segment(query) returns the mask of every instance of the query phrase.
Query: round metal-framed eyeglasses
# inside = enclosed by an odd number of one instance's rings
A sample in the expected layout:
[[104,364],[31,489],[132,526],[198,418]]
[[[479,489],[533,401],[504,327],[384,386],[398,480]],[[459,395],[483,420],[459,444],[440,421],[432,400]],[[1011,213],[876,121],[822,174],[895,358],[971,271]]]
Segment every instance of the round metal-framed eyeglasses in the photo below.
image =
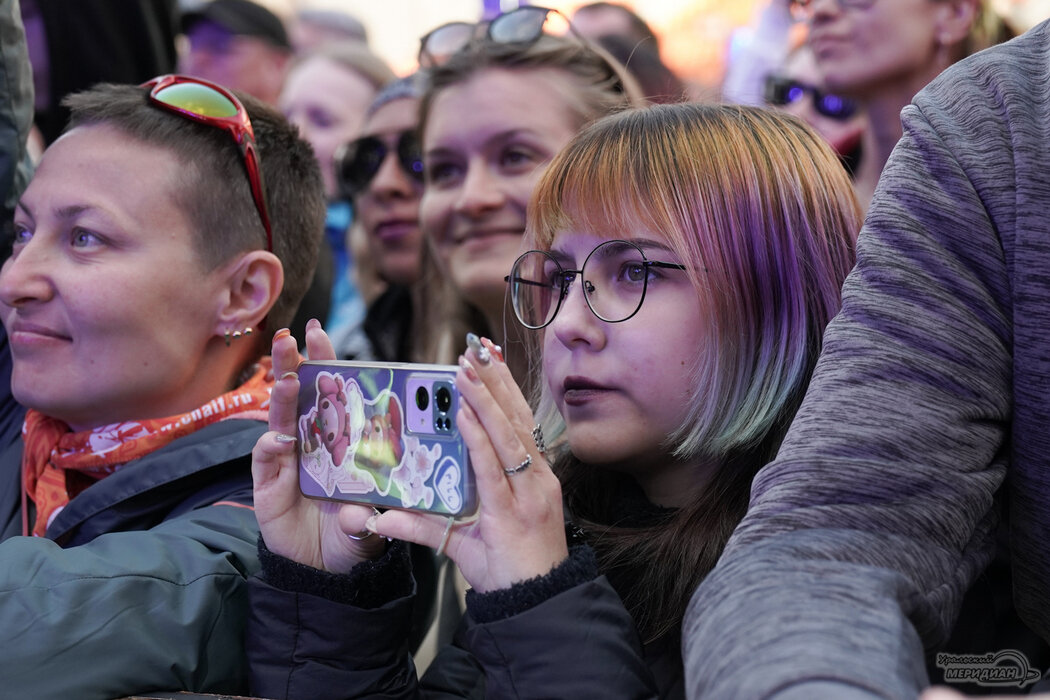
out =
[[625,321],[635,315],[641,307],[650,281],[661,274],[659,270],[686,270],[684,265],[648,259],[637,244],[624,240],[609,240],[600,244],[590,252],[579,270],[567,269],[550,251],[530,250],[518,257],[507,278],[513,310],[519,322],[529,329],[540,329],[550,324],[558,313],[574,282],[579,276],[587,306],[596,317],[603,321],[613,323]]

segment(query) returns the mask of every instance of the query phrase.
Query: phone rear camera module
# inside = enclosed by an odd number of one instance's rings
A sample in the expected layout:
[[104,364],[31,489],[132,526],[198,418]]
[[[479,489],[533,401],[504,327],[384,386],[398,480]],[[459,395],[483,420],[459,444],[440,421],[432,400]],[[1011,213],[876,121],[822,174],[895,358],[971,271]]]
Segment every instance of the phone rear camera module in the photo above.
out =
[[451,407],[452,401],[452,397],[450,389],[446,386],[441,386],[436,390],[435,399],[436,408],[442,413],[447,413]]
[[421,385],[415,392],[415,403],[419,410],[425,410],[429,403],[429,395],[427,389]]

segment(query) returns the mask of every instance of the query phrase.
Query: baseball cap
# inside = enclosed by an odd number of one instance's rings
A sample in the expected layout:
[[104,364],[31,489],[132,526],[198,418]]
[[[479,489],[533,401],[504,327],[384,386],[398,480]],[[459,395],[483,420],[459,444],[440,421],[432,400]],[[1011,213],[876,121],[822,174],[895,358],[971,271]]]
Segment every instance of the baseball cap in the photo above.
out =
[[257,37],[265,40],[274,46],[291,50],[291,45],[285,27],[280,18],[263,6],[249,0],[213,0],[195,9],[183,14],[181,20],[181,30],[185,33],[201,21],[209,21],[228,29],[232,34]]

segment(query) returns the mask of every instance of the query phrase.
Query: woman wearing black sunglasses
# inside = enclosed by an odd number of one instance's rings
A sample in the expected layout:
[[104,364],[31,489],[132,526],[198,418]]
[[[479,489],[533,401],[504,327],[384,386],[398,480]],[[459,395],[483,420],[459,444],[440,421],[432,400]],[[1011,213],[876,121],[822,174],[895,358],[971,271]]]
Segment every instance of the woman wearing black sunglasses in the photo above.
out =
[[832,146],[851,175],[855,173],[860,162],[862,151],[861,142],[866,123],[863,111],[855,101],[823,89],[823,80],[816,66],[812,51],[808,46],[802,45],[790,52],[781,69],[765,77],[763,95],[767,104],[799,117],[811,126]]
[[423,238],[419,223],[419,207],[423,189],[423,164],[417,132],[422,84],[418,75],[395,81],[381,90],[368,110],[361,136],[338,149],[335,160],[335,174],[342,194],[353,202],[368,252],[367,257],[377,277],[387,285],[385,290],[369,304],[363,325],[373,358],[385,361],[406,361],[414,359],[411,342],[412,318],[419,303]]

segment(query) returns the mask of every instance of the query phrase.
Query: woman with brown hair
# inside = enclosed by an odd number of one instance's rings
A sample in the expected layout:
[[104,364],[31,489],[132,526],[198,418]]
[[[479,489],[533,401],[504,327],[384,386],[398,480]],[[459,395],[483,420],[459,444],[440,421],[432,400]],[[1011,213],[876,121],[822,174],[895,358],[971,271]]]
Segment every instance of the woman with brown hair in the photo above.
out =
[[[434,292],[418,316],[422,324],[417,330],[418,358],[427,361],[453,362],[465,332],[472,330],[500,342],[516,377],[523,380],[528,372],[520,334],[504,313],[507,272],[520,250],[526,223],[526,207],[533,188],[554,155],[584,126],[609,113],[645,103],[628,71],[599,48],[578,39],[541,33],[547,11],[529,6],[502,16],[492,23],[485,38],[470,41],[428,69],[429,82],[422,99],[420,128],[426,173],[420,216],[428,247],[424,260],[424,280]],[[421,62],[434,63],[437,46],[446,44],[446,33],[458,30],[478,31],[473,26],[445,25],[424,36]],[[505,38],[502,33],[513,23],[515,30],[526,25],[535,31],[519,42],[520,33]]]

